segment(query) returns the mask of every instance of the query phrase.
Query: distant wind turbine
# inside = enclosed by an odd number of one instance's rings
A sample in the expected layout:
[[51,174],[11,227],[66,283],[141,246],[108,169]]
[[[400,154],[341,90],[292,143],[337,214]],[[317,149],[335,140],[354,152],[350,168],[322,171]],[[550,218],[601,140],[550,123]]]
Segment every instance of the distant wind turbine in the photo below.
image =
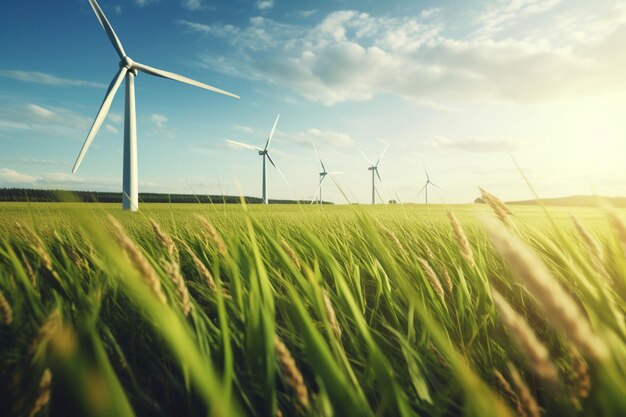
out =
[[278,114],[272,129],[270,133],[264,148],[262,150],[261,148],[243,143],[230,140],[227,140],[227,142],[234,144],[238,146],[250,149],[257,150],[259,155],[263,156],[262,173],[262,196],[263,204],[268,204],[267,189],[267,181],[266,158],[273,165],[284,180],[288,184],[287,180],[281,171],[272,159],[269,153],[269,147],[277,126],[279,120],[280,114]]
[[319,174],[319,185],[317,190],[313,197],[311,204],[312,204],[316,201],[316,197],[318,197],[318,204],[323,204],[322,195],[322,185],[327,175],[333,176],[334,175],[341,174],[341,172],[334,172],[328,173],[316,147],[313,145],[316,151],[317,156],[319,160],[322,170]]
[[431,181],[427,170],[425,166],[424,167],[424,168],[426,176],[426,181],[424,185],[420,190],[417,195],[418,197],[424,190],[425,192],[425,204],[428,204],[428,186],[431,185],[437,188],[442,189],[437,185]]
[[363,156],[370,165],[368,170],[372,171],[372,204],[376,204],[376,198],[375,200],[376,192],[376,188],[375,177],[377,176],[380,182],[382,183],[381,177],[378,171],[378,167],[384,156],[389,146],[388,143],[383,152],[376,163],[377,164],[373,164],[360,148],[359,150]]
[[113,99],[123,80],[125,79],[125,111],[124,134],[123,181],[123,209],[134,211],[138,210],[138,173],[136,115],[134,80],[139,71],[151,75],[177,81],[236,98],[240,97],[223,90],[199,82],[186,77],[138,63],[127,56],[120,41],[96,0],[88,0],[108,37],[120,58],[119,69],[108,88],[107,92],[72,170],[72,174],[77,171],[84,157],[107,115],[111,106]]

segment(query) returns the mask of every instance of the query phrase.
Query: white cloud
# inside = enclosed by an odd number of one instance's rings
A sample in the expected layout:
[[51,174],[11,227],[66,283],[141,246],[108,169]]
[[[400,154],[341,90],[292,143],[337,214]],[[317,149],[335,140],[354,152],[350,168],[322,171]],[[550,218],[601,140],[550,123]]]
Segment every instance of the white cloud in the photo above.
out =
[[301,10],[296,12],[295,15],[296,17],[301,18],[307,18],[317,13],[318,13],[318,9],[313,9],[309,10]]
[[0,168],[0,184],[8,184],[29,183],[33,183],[37,181],[37,177],[25,174],[20,173],[12,169],[8,168]]
[[165,116],[160,114],[153,114],[150,116],[150,120],[160,129],[165,128],[166,123],[169,119]]
[[329,131],[325,131],[315,128],[311,128],[304,131],[292,133],[278,132],[277,131],[276,136],[282,139],[303,145],[310,146],[313,142],[316,146],[321,144],[339,147],[344,147],[353,145],[354,143],[353,139],[348,134]]
[[[330,13],[314,27],[290,25],[259,17],[252,18],[247,26],[207,25],[180,21],[188,28],[203,34],[223,38],[235,52],[225,56],[206,55],[201,57],[203,65],[231,75],[264,80],[284,86],[311,101],[332,105],[339,102],[366,100],[381,94],[390,94],[425,103],[442,103],[457,101],[493,101],[534,102],[604,93],[626,88],[623,70],[626,59],[626,49],[620,46],[626,42],[626,8],[598,7],[591,13],[570,17],[585,30],[595,34],[573,38],[566,30],[573,25],[542,25],[542,33],[525,32],[517,38],[476,37],[472,38],[447,35],[446,26],[437,19],[431,22],[409,17],[376,17],[356,11],[347,10]],[[497,5],[512,15],[531,17],[556,6],[556,1],[516,0],[510,7],[501,2]]]
[[28,165],[49,166],[71,166],[68,162],[64,161],[44,159],[30,158],[19,158],[15,159],[0,159],[0,162],[5,163],[16,163]]
[[106,88],[106,85],[99,83],[75,79],[61,78],[50,74],[33,71],[9,70],[0,70],[0,77],[7,78],[19,81],[55,86],[74,86],[100,88]]
[[234,125],[233,128],[234,129],[241,132],[248,133],[253,133],[254,131],[254,129],[248,126],[238,125]]
[[546,12],[558,5],[562,0],[501,0],[493,4],[487,6],[487,10],[478,15],[477,22],[481,28],[476,33],[481,36],[489,36],[503,30],[508,26],[521,19],[526,18],[532,15]]
[[118,129],[113,126],[109,124],[105,124],[104,126],[107,131],[111,133],[115,134],[119,133]]
[[108,118],[111,122],[116,123],[120,123],[123,119],[122,115],[118,113],[109,113]]
[[202,8],[203,7],[202,0],[183,0],[182,3],[183,7],[184,7],[190,10],[198,10]]
[[49,119],[55,117],[56,115],[55,113],[45,108],[35,104],[29,104],[27,107],[30,112],[34,115],[42,118]]
[[0,107],[0,112],[6,119],[0,119],[0,130],[31,130],[47,134],[67,136],[84,135],[92,122],[92,118],[83,116],[71,110],[59,107],[44,107],[37,104],[31,103],[26,105],[22,104],[9,107]]
[[257,1],[256,3],[256,7],[260,10],[266,10],[274,7],[274,0],[264,0],[260,1]]
[[159,0],[135,0],[135,4],[141,7],[147,6],[158,2]]
[[452,149],[474,153],[487,153],[504,152],[522,149],[524,144],[518,140],[502,139],[497,140],[477,137],[468,139],[456,140],[444,137],[436,137],[429,141],[430,146],[437,149],[446,150]]

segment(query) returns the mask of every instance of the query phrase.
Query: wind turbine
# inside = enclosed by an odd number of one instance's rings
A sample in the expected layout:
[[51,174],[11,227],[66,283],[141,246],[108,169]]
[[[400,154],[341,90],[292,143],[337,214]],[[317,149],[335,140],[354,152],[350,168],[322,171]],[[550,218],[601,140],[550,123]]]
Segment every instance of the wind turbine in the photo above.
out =
[[243,147],[250,149],[257,150],[259,155],[263,156],[262,173],[262,196],[263,204],[268,204],[267,189],[267,182],[266,159],[273,165],[284,180],[288,185],[288,181],[272,159],[269,153],[269,147],[277,126],[279,120],[280,114],[278,114],[272,129],[270,133],[264,148],[262,150],[261,148],[243,143],[230,140],[226,140],[227,142]]
[[418,196],[423,192],[421,191],[425,191],[425,204],[428,204],[428,186],[431,185],[437,188],[442,189],[437,185],[431,181],[427,170],[425,166],[424,167],[424,168],[426,176],[426,182],[420,191],[419,191],[417,196]]
[[109,39],[120,58],[119,69],[108,88],[107,92],[72,170],[72,174],[77,171],[85,155],[109,112],[113,99],[123,80],[125,80],[125,110],[124,133],[123,182],[123,209],[134,211],[138,210],[138,174],[136,115],[134,80],[139,71],[151,75],[177,81],[236,98],[240,97],[223,90],[199,82],[186,77],[135,62],[127,55],[120,41],[96,0],[88,0]]
[[359,150],[363,156],[370,165],[368,170],[372,171],[372,204],[376,204],[375,196],[376,196],[375,176],[377,176],[380,182],[382,183],[382,180],[378,171],[378,166],[385,154],[389,146],[388,143],[383,152],[376,163],[377,164],[373,164],[368,158],[360,148]]
[[334,175],[342,173],[340,172],[334,172],[328,173],[316,147],[313,145],[316,151],[322,170],[319,174],[319,185],[311,203],[312,205],[316,201],[316,197],[318,197],[318,204],[323,204],[322,195],[322,186],[323,182],[327,175]]

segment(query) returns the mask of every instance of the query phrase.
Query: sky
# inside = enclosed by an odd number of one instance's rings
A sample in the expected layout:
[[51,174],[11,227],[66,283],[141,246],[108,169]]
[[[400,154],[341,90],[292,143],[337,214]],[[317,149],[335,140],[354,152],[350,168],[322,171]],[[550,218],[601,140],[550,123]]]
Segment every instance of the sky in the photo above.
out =
[[[378,168],[383,182],[377,185],[381,198],[410,202],[424,201],[419,191],[425,181],[424,166],[440,189],[431,188],[431,203],[471,203],[478,195],[478,185],[507,201],[533,197],[515,163],[542,197],[597,194],[609,196],[626,195],[626,1],[602,0],[417,1],[413,0],[259,0],[100,0],[100,4],[130,57],[141,63],[178,73],[242,96],[238,100],[168,80],[141,74],[136,78],[140,192],[219,194],[261,196],[261,157],[254,151],[231,146],[226,139],[263,147],[277,114],[281,115],[270,153],[288,180],[287,184],[273,168],[268,170],[269,198],[314,198],[321,168],[312,144],[316,146],[329,171],[342,171],[323,185],[324,200],[369,203],[371,190],[369,164],[359,150],[375,162],[388,144],[389,148]],[[0,187],[56,188],[121,192],[123,129],[123,88],[119,90],[109,115],[76,174],[70,171],[108,87],[118,68],[119,59],[86,0],[45,1],[3,2],[0,24]]]

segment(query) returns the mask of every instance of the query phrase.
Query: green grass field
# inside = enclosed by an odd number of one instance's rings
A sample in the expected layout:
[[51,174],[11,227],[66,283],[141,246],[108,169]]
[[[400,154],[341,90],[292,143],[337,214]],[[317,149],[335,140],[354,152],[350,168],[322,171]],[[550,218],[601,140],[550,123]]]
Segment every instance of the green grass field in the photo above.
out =
[[[140,213],[123,213],[118,205],[65,203],[4,203],[0,209],[0,414],[8,416],[48,415],[129,416],[279,416],[619,416],[626,415],[626,228],[618,212],[589,208],[514,207],[512,216],[500,212],[501,223],[487,205],[433,206],[249,206],[144,204]],[[453,211],[462,227],[456,229],[447,212]],[[575,228],[572,213],[582,226]]]

